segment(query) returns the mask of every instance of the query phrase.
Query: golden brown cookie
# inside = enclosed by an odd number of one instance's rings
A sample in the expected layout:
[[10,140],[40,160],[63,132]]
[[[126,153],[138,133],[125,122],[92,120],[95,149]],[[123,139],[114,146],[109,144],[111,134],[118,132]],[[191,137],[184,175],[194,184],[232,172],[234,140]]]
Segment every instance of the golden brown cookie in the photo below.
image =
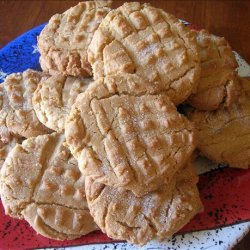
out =
[[46,126],[58,132],[64,132],[64,127],[65,119],[76,98],[78,94],[84,91],[92,80],[91,78],[82,78],[68,77],[60,75],[56,75],[49,77],[40,82],[35,92],[32,100],[34,109],[39,120]]
[[192,153],[195,147],[194,134],[194,129],[192,125],[185,117],[178,113],[175,106],[168,98],[166,93],[158,91],[157,85],[147,83],[144,79],[134,74],[118,74],[101,78],[89,86],[85,92],[79,95],[66,121],[65,132],[67,143],[73,155],[77,158],[80,169],[85,175],[93,178],[98,182],[116,187],[121,187],[130,190],[139,196],[156,189],[163,183],[169,182],[177,170],[183,166]]
[[88,76],[92,75],[91,67],[87,59],[87,48],[93,36],[94,31],[96,30],[102,20],[110,10],[111,1],[86,1],[80,3],[61,14],[57,14],[52,17],[49,22],[42,31],[38,38],[38,47],[41,54],[40,61],[42,69],[52,74],[60,72],[66,75],[79,76]]
[[118,73],[135,73],[143,77],[151,83],[155,81],[161,82],[164,86],[170,99],[176,104],[178,104],[186,100],[191,93],[195,92],[200,70],[196,38],[194,33],[190,30],[176,18],[160,9],[153,7],[148,4],[142,4],[135,2],[130,3],[125,3],[117,9],[113,10],[105,17],[96,31],[90,44],[88,50],[88,57],[93,69],[94,79]]
[[198,149],[200,150],[201,154],[218,163],[227,163],[230,167],[247,168],[250,166],[250,79],[240,78],[240,84],[242,93],[238,101],[229,108],[221,107],[217,110],[209,112],[207,111],[194,111],[189,114],[190,119],[194,122],[197,129],[199,138]]
[[15,73],[8,76],[5,81],[1,84],[0,93],[0,138],[4,138],[8,137],[10,133],[26,138],[43,134],[49,133],[52,131],[44,126],[38,119],[33,108],[32,102],[32,98],[33,94],[36,89],[38,84],[42,78],[47,77],[40,72],[29,69],[22,73]]
[[230,46],[226,40],[222,37],[220,37],[210,34],[206,30],[202,30],[197,33],[197,42],[199,47],[199,51],[201,63],[201,75],[198,84],[197,93],[191,95],[189,99],[189,103],[194,107],[200,110],[204,110],[211,111],[217,109],[221,105],[227,107],[231,105],[236,101],[238,96],[237,81],[238,80],[236,71],[235,71],[238,66],[233,52]]
[[24,219],[39,233],[46,237],[59,240],[72,239],[77,238],[94,230],[97,228],[89,212],[86,200],[84,188],[84,177],[80,172],[77,166],[77,162],[72,156],[69,151],[64,145],[64,136],[54,133],[50,135],[43,135],[27,139],[20,145],[16,145],[9,154],[0,172],[0,192],[2,201],[6,214],[16,218]]
[[90,177],[86,177],[86,181],[85,185],[86,195],[90,211],[100,229],[110,237],[117,240],[125,240],[132,243],[143,245],[153,239],[163,240],[169,238],[186,224],[198,213],[202,211],[202,204],[199,197],[199,193],[197,187],[198,178],[193,169],[192,163],[188,163],[187,165],[179,170],[171,180],[168,185],[163,185],[156,191],[149,193],[142,197],[136,197],[132,192],[119,189],[112,187],[106,186],[97,182]]

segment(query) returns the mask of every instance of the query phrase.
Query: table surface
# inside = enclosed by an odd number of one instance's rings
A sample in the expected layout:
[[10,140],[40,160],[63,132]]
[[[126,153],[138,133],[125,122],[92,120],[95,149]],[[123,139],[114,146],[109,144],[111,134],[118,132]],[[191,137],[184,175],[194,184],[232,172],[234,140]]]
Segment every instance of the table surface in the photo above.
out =
[[[200,27],[208,29],[210,32],[219,36],[224,36],[229,42],[233,49],[239,53],[249,64],[250,62],[250,48],[249,44],[250,38],[250,1],[185,1],[157,0],[153,1],[147,0],[152,4],[165,10],[175,15],[179,18],[183,19]],[[14,1],[7,0],[5,1],[0,1],[0,17],[2,17],[0,23],[0,48],[1,48],[16,37],[34,27],[49,20],[49,19],[53,14],[62,12],[78,3],[80,1],[48,1],[50,0],[42,1],[37,0],[23,1],[18,0]],[[245,250],[249,249],[250,243],[250,233],[233,249],[236,250]],[[114,8],[120,5],[125,1],[118,0],[114,0]]]

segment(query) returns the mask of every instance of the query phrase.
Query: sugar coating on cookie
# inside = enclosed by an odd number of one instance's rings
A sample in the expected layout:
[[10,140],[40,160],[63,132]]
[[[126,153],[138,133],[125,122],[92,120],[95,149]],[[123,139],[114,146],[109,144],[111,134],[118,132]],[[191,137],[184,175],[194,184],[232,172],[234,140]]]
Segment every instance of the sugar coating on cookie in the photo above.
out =
[[116,187],[122,187],[132,191],[139,196],[157,188],[164,182],[168,182],[179,168],[185,163],[192,153],[195,147],[195,134],[193,126],[185,117],[178,113],[174,104],[169,100],[167,95],[160,91],[157,85],[147,83],[143,78],[133,74],[119,74],[102,78],[95,82],[83,93],[79,95],[66,121],[65,130],[66,140],[72,153],[78,160],[80,170],[87,176],[91,176],[99,182]]
[[47,78],[41,81],[38,86],[35,92],[32,100],[34,109],[39,120],[46,126],[58,132],[63,132],[66,115],[68,114],[70,109],[75,101],[78,94],[83,92],[88,86],[92,80],[91,78],[82,78],[68,77],[60,75],[55,75]]
[[202,30],[197,33],[197,41],[199,49],[201,68],[201,75],[198,81],[197,93],[191,95],[189,99],[189,103],[194,107],[200,110],[204,110],[211,111],[216,109],[220,106],[228,107],[234,103],[237,99],[238,95],[237,82],[238,80],[236,71],[235,71],[238,65],[233,52],[230,46],[227,41],[223,37],[219,37],[211,34],[206,30]]
[[2,201],[6,214],[16,218],[24,219],[39,233],[46,237],[59,240],[74,239],[90,232],[97,228],[89,212],[87,205],[84,188],[84,177],[78,169],[76,160],[72,156],[69,151],[64,145],[65,141],[64,136],[54,133],[50,135],[43,135],[27,139],[20,145],[15,146],[9,154],[0,172],[0,192]]
[[198,178],[194,171],[192,164],[189,163],[177,172],[168,185],[163,185],[156,191],[149,193],[142,197],[136,197],[132,192],[119,189],[101,184],[90,177],[86,177],[86,181],[85,185],[86,195],[90,211],[100,229],[110,237],[119,240],[125,240],[132,243],[143,245],[153,239],[163,240],[169,238],[186,224],[198,213],[202,211],[202,205],[199,197],[199,193],[197,187]]
[[101,23],[94,35],[88,49],[88,57],[93,69],[94,79],[103,76],[111,75],[115,73],[135,73],[143,77],[150,82],[158,81],[162,83],[167,91],[169,97],[176,105],[186,100],[191,93],[195,92],[200,70],[195,34],[190,30],[176,18],[160,9],[153,7],[147,4],[134,3],[126,3],[117,9],[110,11]]
[[238,101],[229,108],[222,107],[217,110],[209,112],[207,111],[194,111],[189,114],[190,119],[194,122],[198,132],[199,141],[198,142],[198,149],[200,150],[201,154],[218,163],[224,163],[229,164],[230,167],[247,168],[250,166],[250,78],[240,78],[240,84],[241,94]]
[[5,80],[1,85],[0,94],[0,137],[2,138],[6,137],[10,133],[23,137],[29,138],[30,137],[49,133],[52,131],[44,126],[38,119],[33,108],[32,102],[32,98],[33,94],[36,89],[38,84],[43,77],[47,77],[41,72],[28,69],[22,73],[14,73],[8,76]]
[[48,71],[51,75],[59,72],[66,75],[79,76],[88,76],[92,75],[91,67],[87,59],[87,48],[93,36],[94,31],[96,30],[102,20],[110,10],[111,1],[86,1],[80,3],[61,14],[57,14],[52,17],[49,22],[42,31],[38,38],[38,47],[41,54],[40,61],[41,66],[44,71]]

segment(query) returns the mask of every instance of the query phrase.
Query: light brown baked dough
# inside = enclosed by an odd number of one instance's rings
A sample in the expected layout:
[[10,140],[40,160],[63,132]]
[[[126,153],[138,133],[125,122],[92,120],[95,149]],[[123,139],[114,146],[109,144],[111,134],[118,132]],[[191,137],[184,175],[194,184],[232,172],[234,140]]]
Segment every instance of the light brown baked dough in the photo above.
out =
[[0,170],[6,158],[6,157],[9,152],[15,145],[20,139],[20,137],[15,135],[11,134],[6,125],[6,118],[7,110],[9,110],[8,98],[6,93],[4,89],[4,85],[3,82],[0,86]]
[[102,20],[110,10],[111,1],[86,1],[80,3],[61,14],[57,14],[52,17],[49,22],[42,31],[38,38],[38,47],[41,54],[40,61],[41,66],[44,71],[48,71],[51,75],[59,72],[66,75],[79,76],[88,76],[92,75],[91,67],[87,59],[87,48],[93,36],[94,31],[96,30]]
[[118,74],[101,78],[89,86],[85,92],[79,95],[66,121],[65,132],[67,143],[73,155],[77,158],[80,169],[86,176],[91,176],[98,182],[117,187],[122,187],[131,191],[140,196],[159,187],[163,183],[169,182],[175,173],[186,161],[192,153],[195,147],[195,134],[193,126],[185,117],[178,113],[175,106],[168,98],[166,93],[162,92],[158,92],[160,88],[155,84],[150,84],[140,77],[134,74]]
[[197,41],[199,49],[200,58],[201,64],[201,75],[198,84],[197,93],[191,95],[189,99],[189,103],[194,107],[200,110],[204,110],[211,111],[217,109],[221,106],[229,107],[237,100],[238,94],[237,84],[238,79],[236,71],[235,71],[238,66],[237,62],[230,46],[227,41],[223,37],[219,37],[211,34],[206,30],[202,30],[197,33]]
[[163,240],[169,238],[186,224],[198,213],[202,211],[202,204],[199,197],[199,193],[197,187],[198,178],[193,169],[192,163],[188,163],[186,166],[180,169],[171,180],[168,185],[163,185],[156,191],[149,193],[142,197],[136,197],[132,192],[119,189],[112,187],[106,186],[97,182],[90,177],[86,177],[86,181],[85,185],[86,195],[90,211],[100,229],[110,237],[117,240],[125,240],[132,243],[143,245],[153,239]]
[[28,69],[22,73],[15,73],[8,76],[5,81],[1,84],[0,93],[0,138],[5,138],[12,134],[27,138],[30,137],[49,133],[52,131],[44,126],[38,119],[33,108],[32,103],[32,97],[35,90],[40,80],[44,77],[47,77],[40,72]]
[[69,112],[79,93],[83,92],[87,87],[92,80],[91,78],[82,78],[68,77],[60,75],[56,75],[49,77],[40,82],[33,96],[32,100],[34,109],[39,120],[46,126],[58,132],[64,132],[64,125],[66,116]]
[[201,154],[218,163],[227,163],[230,167],[247,168],[250,166],[250,78],[241,78],[240,81],[241,95],[238,101],[229,108],[222,107],[215,111],[210,112],[206,111],[194,111],[189,114],[190,119],[194,122],[197,129],[199,138],[198,149],[200,150]]
[[4,138],[2,137],[0,140],[0,169],[1,169],[6,158],[9,152],[14,148],[17,143],[21,143],[22,142],[22,138],[18,137],[14,135],[9,134],[9,136]]
[[39,233],[46,237],[59,240],[74,239],[90,232],[97,228],[89,212],[87,205],[84,188],[84,177],[80,172],[77,166],[77,162],[72,156],[69,151],[64,145],[64,136],[54,133],[50,135],[43,135],[27,139],[20,145],[15,146],[9,154],[0,172],[0,192],[2,201],[6,214],[16,218],[24,219]]
[[117,73],[135,73],[147,79],[150,83],[156,81],[161,82],[164,86],[170,99],[176,104],[181,103],[187,99],[190,94],[196,91],[197,80],[199,76],[200,70],[196,39],[195,34],[176,18],[160,9],[153,7],[148,4],[141,4],[136,1],[131,3],[125,3],[117,9],[113,10],[105,17],[96,31],[90,44],[88,50],[88,57],[93,69],[94,79],[104,76],[111,75]]

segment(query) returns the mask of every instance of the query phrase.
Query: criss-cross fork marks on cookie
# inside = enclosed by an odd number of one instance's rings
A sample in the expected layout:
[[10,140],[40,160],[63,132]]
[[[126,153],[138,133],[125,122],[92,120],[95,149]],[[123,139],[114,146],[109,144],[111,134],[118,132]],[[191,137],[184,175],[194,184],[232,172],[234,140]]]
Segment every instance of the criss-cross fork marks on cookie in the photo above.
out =
[[68,77],[61,75],[55,75],[41,81],[38,86],[34,93],[32,101],[34,109],[38,118],[43,124],[52,129],[58,132],[63,132],[66,116],[69,112],[79,93],[84,92],[93,79],[89,78],[82,78]]
[[91,67],[87,59],[87,48],[93,36],[94,31],[96,30],[102,20],[110,10],[111,1],[84,1],[86,2],[81,2],[77,5],[71,8],[62,14],[57,14],[53,16],[43,30],[38,38],[38,47],[41,54],[40,61],[42,69],[50,73],[50,74],[61,73],[65,75],[80,76],[91,76],[92,72]]
[[183,24],[175,17],[161,10],[147,4],[133,3],[126,3],[118,9],[110,11],[104,19],[95,33],[88,49],[88,58],[93,68],[94,79],[97,79],[102,76],[111,75],[117,73],[135,73],[143,77],[150,82],[158,81],[162,83],[167,91],[170,98],[176,105],[186,100],[191,93],[195,92],[200,69],[195,35]]
[[162,183],[170,181],[175,172],[188,160],[195,147],[193,127],[188,120],[177,112],[175,107],[169,100],[166,94],[150,93],[150,87],[146,88],[141,78],[134,75],[127,74],[123,75],[112,76],[101,79],[88,88],[86,92],[79,95],[75,104],[71,111],[66,124],[66,136],[67,142],[74,156],[78,159],[79,167],[86,176],[90,176],[99,182],[116,187],[122,187],[129,190],[140,196],[159,187]]
[[0,111],[0,125],[1,129],[0,133],[0,137],[3,138],[7,132],[10,133],[15,134],[16,136],[29,138],[30,137],[49,133],[52,131],[44,126],[38,119],[33,108],[32,102],[32,98],[33,94],[36,89],[39,82],[45,75],[41,72],[36,71],[28,69],[22,73],[15,73],[8,76],[5,81],[1,84],[0,95],[1,104]]
[[64,136],[61,135],[55,134],[35,137],[25,140],[21,145],[17,145],[10,153],[7,158],[1,171],[1,184],[0,188],[1,196],[5,212],[13,217],[24,218],[39,233],[47,237],[61,240],[77,238],[96,229],[96,226],[88,210],[84,188],[84,178],[77,167],[77,163],[68,150],[64,146]]
[[162,185],[158,190],[149,193],[142,197],[136,197],[132,192],[119,189],[101,184],[89,177],[86,177],[86,183],[85,183],[87,199],[90,211],[101,230],[114,239],[125,239],[129,242],[142,245],[153,239],[163,240],[171,237],[177,231],[185,225],[194,215],[202,210],[202,205],[199,197],[199,193],[196,185],[198,180],[193,168],[192,163],[188,163],[177,172],[168,185]]

